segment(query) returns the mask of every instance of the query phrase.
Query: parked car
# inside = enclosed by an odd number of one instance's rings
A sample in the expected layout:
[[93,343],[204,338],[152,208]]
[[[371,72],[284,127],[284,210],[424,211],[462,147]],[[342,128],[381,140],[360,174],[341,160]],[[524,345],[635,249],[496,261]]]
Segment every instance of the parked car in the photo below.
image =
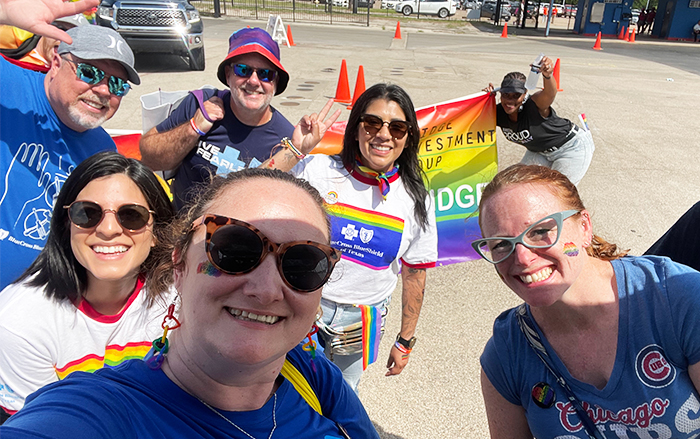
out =
[[[494,21],[494,17],[496,9],[496,1],[492,0],[488,0],[483,3],[481,8],[480,17],[484,17]],[[508,21],[511,19],[510,4],[504,0],[501,4],[501,10],[500,19],[503,20]]]
[[479,9],[481,6],[481,2],[469,0],[462,0],[459,6],[459,8],[463,10],[472,9]]
[[419,0],[403,0],[396,4],[395,8],[396,12],[402,13],[407,16],[415,13],[436,15],[441,18],[445,18],[456,14],[457,6],[457,0],[420,0],[420,7],[418,1]]
[[396,6],[399,2],[401,0],[381,0],[380,9],[385,9],[394,10]]
[[100,4],[97,11],[97,24],[114,29],[124,38],[134,53],[161,53],[174,54],[188,57],[190,69],[201,71],[205,70],[205,56],[203,38],[203,24],[198,12],[187,0],[171,0],[167,2],[156,0],[103,0]]
[[566,5],[565,8],[565,16],[568,17],[575,17],[576,15],[577,10],[577,6],[575,5]]

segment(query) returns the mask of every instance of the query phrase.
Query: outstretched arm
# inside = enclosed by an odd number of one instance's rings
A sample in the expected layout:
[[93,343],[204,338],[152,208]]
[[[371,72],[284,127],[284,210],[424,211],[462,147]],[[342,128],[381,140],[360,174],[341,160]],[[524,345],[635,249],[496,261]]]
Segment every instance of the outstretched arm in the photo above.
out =
[[[294,146],[304,155],[309,154],[318,143],[320,142],[328,128],[337,120],[341,113],[340,109],[327,117],[328,114],[335,100],[330,99],[318,114],[305,115],[295,127],[291,141]],[[288,172],[302,159],[289,148],[284,148],[262,164],[261,167],[268,167]]]
[[[402,277],[402,321],[400,334],[403,339],[408,340],[414,336],[418,320],[422,306],[427,275],[425,268],[414,268],[404,265],[401,273]],[[394,345],[391,349],[389,358],[387,365],[388,370],[386,376],[396,375],[400,374],[408,362],[409,354],[401,351]]]
[[557,93],[557,86],[556,81],[553,76],[554,64],[551,59],[545,56],[541,61],[540,73],[542,73],[543,81],[543,89],[533,94],[531,98],[538,108],[542,117],[549,117],[550,113],[550,107],[554,101]]
[[74,2],[65,2],[61,0],[0,0],[0,24],[12,25],[34,33],[63,41],[70,44],[72,40],[67,33],[50,24],[56,19],[62,17],[76,14],[95,7],[99,4],[100,0],[82,0]]
[[[173,170],[180,164],[191,150],[195,147],[200,136],[192,126],[190,120],[172,129],[161,133],[154,127],[141,137],[139,144],[143,164],[155,171]],[[211,119],[215,121],[224,118],[224,103],[219,97],[215,96],[204,102],[204,106]],[[214,125],[203,116],[201,109],[197,110],[192,120],[199,131],[207,133]]]
[[523,407],[515,405],[506,400],[494,387],[482,369],[481,374],[481,384],[490,433],[490,437],[494,439],[532,439],[533,436],[529,429]]

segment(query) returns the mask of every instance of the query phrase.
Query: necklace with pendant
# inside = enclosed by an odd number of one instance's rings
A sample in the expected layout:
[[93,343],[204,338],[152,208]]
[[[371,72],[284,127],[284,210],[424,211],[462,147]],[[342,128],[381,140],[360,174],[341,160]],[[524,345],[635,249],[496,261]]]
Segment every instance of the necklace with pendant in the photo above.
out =
[[[222,414],[217,410],[202,400],[198,398],[203,405],[204,405],[220,417],[222,418],[241,432],[251,439],[256,439],[243,429],[234,423],[229,419]],[[267,439],[271,439],[277,426],[276,421],[276,407],[277,395],[278,394],[274,393],[273,408],[272,415],[273,423],[273,427]]]

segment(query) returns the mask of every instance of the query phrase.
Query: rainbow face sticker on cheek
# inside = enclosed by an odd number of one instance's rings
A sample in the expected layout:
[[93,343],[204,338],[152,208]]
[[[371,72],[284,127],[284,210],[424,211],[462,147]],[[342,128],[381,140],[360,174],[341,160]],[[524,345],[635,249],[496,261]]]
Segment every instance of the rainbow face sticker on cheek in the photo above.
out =
[[222,272],[218,270],[215,266],[208,261],[199,264],[197,268],[197,274],[202,273],[211,276],[216,277],[220,277],[222,274]]
[[564,254],[570,257],[574,257],[578,256],[579,252],[579,250],[573,242],[568,242],[570,243],[565,243],[563,249]]

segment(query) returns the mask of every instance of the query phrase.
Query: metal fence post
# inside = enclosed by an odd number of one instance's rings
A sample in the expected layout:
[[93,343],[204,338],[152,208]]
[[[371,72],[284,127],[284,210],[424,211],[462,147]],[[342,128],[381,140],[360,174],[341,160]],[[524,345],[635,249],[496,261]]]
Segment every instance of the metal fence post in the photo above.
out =
[[219,18],[221,15],[220,4],[220,0],[214,0],[214,16],[215,18]]

